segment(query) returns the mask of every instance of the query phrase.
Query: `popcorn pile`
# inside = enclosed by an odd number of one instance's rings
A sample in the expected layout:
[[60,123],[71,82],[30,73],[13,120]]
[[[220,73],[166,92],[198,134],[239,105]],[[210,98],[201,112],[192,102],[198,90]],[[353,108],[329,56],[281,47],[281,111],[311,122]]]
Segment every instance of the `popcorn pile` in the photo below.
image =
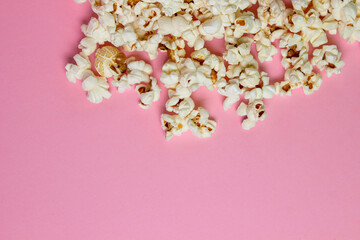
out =
[[[74,56],[75,64],[67,64],[66,74],[69,81],[75,83],[77,79],[83,80],[82,87],[87,93],[88,100],[96,104],[111,97],[108,78],[112,78],[111,84],[121,93],[134,86],[140,97],[140,107],[146,109],[159,100],[161,89],[156,78],[151,76],[153,70],[151,66],[143,61],[137,61],[134,57],[127,58],[119,47],[127,51],[146,51],[151,59],[155,59],[160,51],[167,52],[169,58],[162,68],[160,80],[168,91],[169,98],[166,103],[166,109],[170,114],[162,114],[161,123],[167,139],[178,136],[189,130],[199,138],[210,137],[214,132],[217,123],[209,118],[209,112],[201,107],[196,107],[191,97],[193,92],[203,85],[210,90],[217,89],[218,93],[226,97],[223,106],[225,111],[243,98],[237,109],[237,115],[246,116],[242,123],[242,127],[247,130],[255,126],[257,122],[265,119],[267,115],[263,100],[278,96],[291,95],[292,90],[302,87],[305,94],[310,94],[319,89],[322,82],[322,76],[314,71],[313,66],[325,71],[328,77],[339,73],[344,64],[336,45],[327,45],[327,33],[332,35],[337,33],[350,43],[360,40],[360,0],[292,0],[292,8],[286,8],[283,0],[89,0],[93,11],[99,16],[80,28],[85,36],[79,44],[80,53]],[[274,44],[275,40],[279,40],[279,46],[282,57],[282,65],[285,69],[284,80],[270,85],[267,73],[259,71],[258,62],[250,52],[252,44],[256,47],[259,62],[270,61],[279,50]],[[221,56],[216,56],[204,47],[205,41],[210,41],[215,38],[224,38],[226,43],[226,52]],[[88,57],[95,52],[95,74],[92,70],[92,65]],[[258,3],[257,15],[246,9]],[[195,50],[186,58],[185,45]],[[310,60],[309,42],[314,49]],[[87,0],[74,0],[78,3],[83,3]]]

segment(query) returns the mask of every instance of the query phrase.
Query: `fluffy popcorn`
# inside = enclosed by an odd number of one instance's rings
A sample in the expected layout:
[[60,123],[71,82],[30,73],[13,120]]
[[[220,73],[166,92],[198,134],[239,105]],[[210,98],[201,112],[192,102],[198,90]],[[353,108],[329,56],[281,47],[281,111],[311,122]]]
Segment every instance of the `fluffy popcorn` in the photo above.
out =
[[235,20],[235,25],[234,36],[237,38],[241,37],[242,35],[246,33],[255,34],[260,30],[261,24],[259,20],[255,18],[254,14],[251,12],[242,12]]
[[100,75],[108,78],[114,76],[120,75],[122,73],[126,71],[127,67],[125,54],[120,51],[119,49],[112,46],[106,46],[97,50],[96,54],[95,55],[95,67],[97,71]]
[[[167,140],[189,130],[198,138],[208,138],[214,133],[216,122],[209,119],[208,111],[200,107],[196,109],[191,95],[201,87],[205,87],[209,90],[216,89],[219,94],[224,96],[223,107],[226,111],[242,99],[249,103],[241,102],[236,111],[238,115],[247,117],[242,121],[242,127],[247,130],[255,126],[257,122],[265,119],[267,115],[263,99],[272,99],[275,95],[291,96],[293,90],[302,88],[305,95],[310,95],[319,89],[322,83],[322,76],[314,72],[313,65],[326,72],[327,76],[340,73],[344,63],[341,59],[341,54],[335,45],[324,45],[328,42],[327,33],[333,35],[337,33],[348,42],[360,41],[360,0],[310,0],[291,0],[292,7],[287,8],[282,0],[96,0],[89,0],[92,10],[97,16],[90,19],[89,23],[81,26],[84,36],[78,46],[80,53],[74,56],[75,63],[66,64],[66,76],[70,82],[76,83],[77,79],[82,80],[82,87],[87,93],[88,100],[94,103],[99,103],[110,97],[108,78],[120,93],[133,87],[140,97],[139,107],[147,109],[160,99],[161,85],[168,91],[168,99],[165,104],[165,110],[174,115],[161,114],[161,125]],[[280,40],[278,45],[282,56],[281,64],[285,69],[283,79],[271,85],[268,73],[259,71],[258,62],[271,61],[278,50],[276,40]],[[169,58],[163,65],[159,81],[152,76],[152,66],[133,57],[127,58],[120,48],[129,52],[141,51],[146,52],[151,60],[157,58],[160,52],[166,52]],[[210,40],[224,38],[226,49],[222,57],[215,55],[205,47],[205,42]],[[257,16],[248,10],[258,1]],[[309,58],[309,49],[314,49],[311,62]],[[253,42],[258,55],[253,56]],[[92,71],[93,66],[100,76],[96,76]],[[83,4],[86,0],[74,0]],[[91,62],[93,52],[96,60]],[[191,48],[195,51],[187,52]]]
[[341,68],[344,66],[344,62],[341,59],[341,54],[338,50],[336,46],[337,45],[325,45],[320,49],[315,49],[313,53],[313,57],[311,61],[312,64],[317,66],[320,70],[324,70],[325,68],[326,74],[330,78],[333,73],[338,74],[341,72]]
[[318,90],[320,87],[322,83],[322,78],[320,74],[311,73],[311,74],[307,76],[305,80],[304,79],[303,88],[304,94],[309,95],[313,93],[313,92]]
[[312,45],[314,47],[318,47],[328,42],[325,31],[322,29],[323,25],[322,21],[320,17],[319,13],[314,10],[309,10],[306,15],[307,21],[307,25],[306,27],[302,29],[302,33],[303,41],[307,42],[309,41]]
[[149,83],[150,81],[150,76],[152,73],[152,69],[151,65],[147,64],[143,61],[134,61],[134,58],[129,58],[127,61],[127,70],[124,74],[119,77],[115,77],[113,83],[112,81],[113,86],[117,87],[119,92],[122,93],[127,89],[131,88],[132,85],[141,83],[142,82]]
[[225,29],[223,25],[223,22],[220,16],[215,16],[213,17],[208,19],[199,26],[199,31],[205,38],[205,40],[211,41],[214,37],[216,38],[220,38],[224,35]]
[[90,37],[94,39],[97,43],[102,44],[103,44],[110,39],[110,35],[104,27],[100,24],[99,20],[95,18],[91,18],[91,19],[88,24],[89,25],[82,25],[81,27],[82,31],[86,37]]
[[173,136],[180,136],[189,129],[187,124],[186,121],[177,115],[173,115],[163,114],[161,116],[161,122],[162,128],[165,132],[166,140],[170,140]]
[[190,130],[196,137],[201,138],[206,138],[211,137],[215,130],[216,126],[216,122],[212,120],[209,120],[209,112],[205,109],[201,107],[197,108],[199,109],[193,111],[191,115],[193,115],[188,117],[187,122],[188,126]]
[[246,89],[246,91],[244,93],[244,98],[250,100],[248,101],[252,102],[255,100],[269,99],[273,98],[276,93],[276,91],[275,86],[271,85],[269,85],[269,78],[266,72],[261,72],[261,79],[258,85],[254,88],[250,89]]
[[84,80],[82,84],[82,86],[83,90],[87,91],[87,97],[90,102],[97,104],[102,102],[104,98],[108,99],[111,97],[111,93],[108,91],[109,87],[109,83],[108,85],[107,80],[105,77],[97,77],[89,70],[87,70],[84,74]]
[[302,11],[298,11],[291,9],[286,9],[284,13],[284,25],[293,33],[297,33],[307,26],[307,22],[306,17]]
[[267,25],[281,26],[283,25],[285,6],[284,2],[281,0],[259,0],[259,7],[257,10],[258,16],[261,22],[261,26],[263,30],[265,27],[266,29]]
[[163,66],[161,75],[160,80],[165,86],[167,88],[175,88],[178,83],[180,79],[180,71],[177,63],[172,61],[173,60],[168,60]]
[[166,51],[170,59],[175,62],[179,62],[181,58],[185,57],[186,52],[184,48],[185,48],[185,41],[182,39],[174,37],[173,38],[167,37],[165,37],[160,44],[159,48],[161,52],[162,51]]
[[321,16],[325,16],[327,15],[329,10],[330,10],[330,0],[312,0],[312,3],[314,8]]
[[150,80],[149,84],[140,84],[136,86],[136,92],[140,95],[140,99],[141,101],[139,104],[139,106],[145,109],[147,109],[151,107],[152,103],[158,101],[160,97],[160,94],[161,90],[157,83],[157,81],[155,78],[151,77],[150,76]]
[[267,37],[263,31],[260,31],[259,33],[255,35],[254,39],[256,40],[256,48],[258,52],[258,57],[260,62],[269,61],[273,60],[272,59],[272,56],[276,54],[278,52],[277,48],[273,45],[271,44],[271,40]]
[[225,53],[224,54],[224,59],[228,61],[229,64],[234,65],[238,64],[239,63],[245,59],[250,53],[251,44],[253,43],[253,39],[252,39],[248,37],[242,37],[237,39],[235,43],[229,44],[227,44],[226,49],[227,49]]
[[256,100],[254,101],[249,103],[248,105],[243,102],[240,104],[237,110],[237,114],[241,116],[246,116],[247,118],[243,120],[242,125],[243,129],[248,130],[254,127],[255,126],[257,121],[262,121],[266,118],[267,114],[265,110],[265,106],[262,100]]
[[311,1],[312,0],[291,0],[292,5],[295,10],[302,10],[306,9]]
[[347,24],[343,22],[338,23],[338,27],[339,35],[344,39],[351,43],[352,43],[356,41],[360,41],[360,18],[357,18],[353,24]]
[[169,112],[173,112],[177,114],[183,119],[185,119],[193,110],[195,106],[195,104],[191,98],[189,97],[181,98],[178,96],[177,95],[171,96],[173,94],[170,94],[171,97],[169,99],[166,103],[166,110]]

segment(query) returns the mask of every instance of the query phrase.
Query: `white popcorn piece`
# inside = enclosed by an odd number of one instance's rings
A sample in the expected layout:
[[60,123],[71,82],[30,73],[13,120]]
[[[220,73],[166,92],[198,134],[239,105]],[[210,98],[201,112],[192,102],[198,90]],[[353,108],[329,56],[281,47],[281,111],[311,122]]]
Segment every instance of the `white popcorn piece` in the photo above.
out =
[[360,41],[360,18],[357,18],[353,24],[347,24],[343,22],[340,22],[338,25],[339,36],[351,43],[355,42],[356,41]]
[[259,20],[255,18],[254,14],[251,12],[244,12],[240,14],[239,15],[235,20],[235,24],[234,37],[239,38],[244,34],[246,33],[255,34],[260,30],[261,24]]
[[81,53],[74,56],[74,59],[76,63],[76,65],[72,64],[67,64],[65,68],[66,70],[66,75],[69,81],[75,84],[77,79],[83,80],[84,78],[84,74],[86,71],[91,69],[91,63],[88,57],[88,56],[83,53]]
[[237,114],[241,116],[247,116],[247,118],[243,120],[242,125],[243,129],[248,130],[255,126],[257,121],[262,121],[266,118],[267,114],[265,110],[265,106],[262,100],[256,100],[252,102],[251,102],[247,105],[243,102],[240,104],[237,110]]
[[330,15],[326,15],[322,20],[322,28],[327,31],[329,32],[329,34],[333,35],[337,33],[338,23],[333,16],[333,15],[328,14]]
[[260,31],[259,33],[254,36],[254,38],[256,42],[256,48],[258,52],[258,57],[260,62],[269,61],[271,61],[273,56],[278,52],[277,48],[273,45],[271,44],[271,40],[267,37],[263,31]]
[[167,88],[175,88],[178,83],[179,83],[180,77],[180,71],[178,67],[178,64],[172,61],[173,60],[169,60],[163,65],[160,80],[165,86]]
[[84,73],[84,80],[82,84],[82,86],[83,90],[87,91],[87,97],[90,102],[97,104],[102,102],[104,98],[108,99],[111,97],[111,93],[108,91],[109,87],[109,84],[107,83],[107,79],[103,77],[96,77],[93,73],[92,71],[88,70]]
[[262,100],[263,98],[268,99],[273,98],[276,93],[276,91],[275,86],[271,85],[269,85],[269,78],[266,72],[261,72],[261,79],[258,85],[254,88],[250,89],[246,89],[244,93],[244,97],[245,99],[249,99],[250,102],[253,102],[255,100]]
[[161,116],[161,120],[162,128],[165,132],[166,140],[170,140],[173,136],[181,136],[181,134],[185,132],[189,129],[187,124],[185,120],[181,118],[177,115],[173,115],[163,114]]
[[158,29],[158,33],[162,35],[166,35],[170,34],[176,37],[181,37],[183,33],[190,29],[191,25],[189,21],[187,21],[185,17],[180,15],[178,16],[171,17],[163,16],[158,19],[158,23],[159,27]]
[[128,45],[132,45],[136,44],[137,40],[138,40],[138,36],[132,24],[128,24],[121,28],[117,28],[117,29],[110,37],[110,41],[114,46],[118,47],[122,46],[126,44]]
[[353,24],[355,21],[357,14],[357,8],[355,2],[351,0],[331,0],[331,5],[332,9],[331,10],[331,14],[333,15],[336,20],[344,22],[346,24]]
[[236,65],[242,61],[249,55],[250,55],[251,44],[253,43],[253,39],[252,39],[248,37],[241,37],[236,40],[235,43],[229,44],[226,45],[227,50],[224,54],[224,59],[228,61],[230,65]]
[[[322,83],[322,76],[313,71],[313,65],[326,72],[329,78],[333,73],[339,74],[344,63],[341,59],[341,54],[335,45],[325,45],[328,41],[326,32],[332,35],[337,33],[348,42],[360,41],[360,0],[291,0],[293,8],[287,8],[282,0],[93,0],[89,0],[93,12],[97,14],[97,18],[92,17],[87,25],[82,25],[81,29],[85,36],[77,47],[82,51],[74,56],[75,64],[66,64],[66,75],[69,81],[75,83],[77,79],[83,80],[82,87],[87,93],[88,100],[94,103],[99,103],[111,96],[106,78],[113,78],[112,83],[120,93],[134,86],[140,97],[139,106],[148,110],[160,97],[161,89],[156,79],[152,76],[152,66],[142,61],[135,61],[135,58],[128,58],[117,48],[122,47],[126,52],[143,51],[148,53],[151,60],[157,58],[160,51],[168,53],[169,60],[163,65],[160,80],[168,91],[168,99],[165,105],[167,111],[176,115],[161,114],[161,121],[167,140],[189,130],[199,138],[210,137],[214,132],[217,123],[209,118],[208,111],[200,107],[196,110],[191,95],[203,85],[209,90],[217,88],[217,92],[225,97],[223,104],[224,110],[228,110],[243,98],[248,104],[241,102],[237,109],[237,114],[247,117],[242,121],[242,128],[248,130],[267,117],[263,100],[277,96],[291,95],[293,89],[302,88],[305,95],[311,94],[319,89]],[[271,61],[278,50],[275,46],[278,39],[282,57],[281,63],[285,69],[284,79],[274,84],[269,84],[269,76],[264,72],[260,72],[258,62]],[[226,50],[222,57],[217,56],[204,47],[206,41],[210,40],[224,38]],[[94,67],[102,77],[97,77],[91,70],[92,66],[89,58],[96,50]],[[257,17],[248,9],[258,2]],[[257,49],[257,60],[252,54],[252,42]],[[314,49],[311,62],[309,58],[310,44]],[[186,46],[195,50],[187,57]],[[83,3],[87,0],[73,0],[77,3]]]
[[[161,9],[160,9],[154,4],[145,4],[144,2],[145,7],[140,10],[141,9],[135,9],[135,14],[139,15],[138,16],[137,23],[141,29],[145,30],[146,31],[152,31],[157,29],[157,21],[161,16]],[[140,3],[136,5],[136,7],[140,6],[141,1]]]
[[96,42],[100,44],[104,44],[106,41],[110,40],[110,35],[104,27],[100,24],[99,20],[95,18],[91,18],[91,19],[88,24],[89,25],[82,25],[81,28],[85,36],[93,38]]
[[261,22],[262,28],[262,29],[266,28],[268,25],[281,26],[283,25],[284,17],[285,5],[283,1],[281,0],[259,0],[259,6],[257,10],[258,16]]
[[338,50],[336,45],[325,45],[320,49],[315,49],[313,53],[313,57],[311,61],[312,64],[317,66],[320,70],[324,70],[325,69],[327,76],[330,77],[333,73],[338,74],[341,72],[341,68],[344,66],[344,62],[341,59],[341,54]]
[[222,20],[220,16],[215,16],[213,17],[208,19],[199,26],[199,32],[204,36],[206,40],[211,41],[215,36],[215,38],[219,38],[223,37],[225,30]]
[[315,91],[319,89],[322,83],[322,78],[320,74],[310,73],[312,74],[308,75],[304,82],[303,86],[303,90],[304,94],[309,95],[313,93]]
[[304,81],[306,78],[305,74],[300,70],[298,69],[291,68],[286,70],[284,78],[285,82],[289,82],[290,84],[291,89],[295,89],[299,88],[303,86]]
[[163,13],[167,16],[172,16],[176,13],[180,11],[182,10],[180,9],[185,9],[187,8],[187,4],[185,4],[183,0],[170,0],[172,1],[164,0],[160,0],[157,2],[161,3],[162,7],[162,9]]
[[173,112],[177,114],[183,119],[184,119],[191,114],[190,113],[194,110],[195,104],[191,98],[190,97],[180,98],[179,96],[175,95],[173,97],[172,95],[166,103],[166,110],[169,112]]
[[292,94],[291,89],[291,85],[289,81],[280,81],[282,82],[277,82],[274,84],[276,93],[277,94],[281,96],[286,96],[284,95],[291,96]]
[[322,16],[326,16],[327,15],[329,10],[330,10],[330,0],[312,0],[312,4],[314,9]]
[[80,49],[81,49],[84,54],[88,56],[95,52],[96,48],[97,48],[97,44],[96,40],[90,37],[86,37],[82,39],[78,47]]
[[209,120],[209,112],[205,109],[201,107],[197,108],[199,109],[193,111],[192,116],[189,116],[187,122],[188,126],[190,130],[196,137],[201,138],[206,138],[211,137],[215,130],[216,126],[216,122],[212,120]]
[[284,25],[293,33],[297,33],[307,26],[307,22],[306,17],[302,11],[300,10],[286,9],[284,13]]
[[158,101],[160,97],[160,94],[161,90],[157,83],[157,81],[155,78],[151,77],[150,76],[150,80],[149,84],[140,84],[136,86],[136,92],[140,95],[140,99],[141,101],[138,105],[144,109],[147,109],[151,107],[152,103]]
[[160,51],[166,51],[170,59],[174,62],[179,62],[181,58],[185,57],[186,52],[184,48],[185,48],[185,41],[182,39],[174,37],[170,38],[171,37],[164,37],[162,41],[159,46]]
[[308,6],[311,1],[312,0],[291,0],[292,5],[295,10],[305,10]]

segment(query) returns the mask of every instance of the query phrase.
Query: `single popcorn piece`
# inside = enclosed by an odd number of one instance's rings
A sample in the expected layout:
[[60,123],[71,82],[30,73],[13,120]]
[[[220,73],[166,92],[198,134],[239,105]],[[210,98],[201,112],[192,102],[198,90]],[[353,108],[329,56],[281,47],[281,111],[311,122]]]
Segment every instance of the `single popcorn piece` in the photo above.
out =
[[127,67],[125,54],[123,53],[118,49],[112,46],[106,46],[97,50],[96,54],[95,55],[95,68],[100,75],[108,78],[113,76],[115,75],[119,75],[126,71]]
[[205,109],[201,107],[200,107],[196,110],[194,110],[188,118],[187,123],[190,130],[196,137],[201,138],[206,138],[211,137],[215,130],[216,126],[216,122],[212,120],[209,120],[209,112]]
[[76,83],[76,80],[79,79],[83,80],[84,78],[84,74],[86,71],[91,69],[91,63],[87,55],[83,53],[81,53],[74,56],[74,59],[76,63],[76,65],[72,64],[67,64],[65,68],[66,70],[66,75],[69,81],[73,83]]
[[169,112],[173,112],[177,114],[183,119],[185,119],[193,110],[195,106],[195,104],[193,100],[189,97],[182,98],[177,95],[175,91],[175,93],[173,96],[173,94],[169,92],[170,97],[168,101],[166,103],[166,110]]
[[163,114],[161,116],[161,124],[162,128],[165,132],[166,140],[170,140],[173,136],[180,136],[189,129],[187,124],[186,121],[177,115],[173,115]]
[[303,90],[304,94],[309,95],[313,93],[319,89],[322,83],[322,78],[320,74],[316,74],[312,72],[310,75],[308,75],[304,81],[303,86]]
[[344,62],[341,59],[341,54],[338,50],[336,45],[325,45],[320,49],[315,49],[313,53],[313,57],[311,61],[312,64],[317,66],[320,70],[324,70],[325,68],[326,74],[330,78],[333,73],[338,74],[341,72],[341,68],[344,66]]
[[237,114],[241,116],[247,116],[247,118],[243,120],[242,125],[243,129],[248,130],[254,127],[255,126],[257,121],[262,121],[266,118],[267,114],[265,110],[265,106],[262,100],[256,100],[254,101],[249,103],[248,105],[243,102],[240,104],[237,110]]
[[147,109],[151,107],[152,103],[158,101],[160,97],[160,94],[161,90],[157,83],[157,81],[155,78],[151,77],[150,76],[150,80],[149,84],[140,84],[136,86],[136,92],[140,95],[140,99],[141,101],[138,105],[144,109]]
[[255,34],[260,30],[261,24],[259,20],[255,18],[254,14],[251,12],[242,12],[235,20],[235,26],[234,37],[238,38],[242,36],[242,35],[246,33]]
[[87,91],[87,97],[90,102],[97,104],[102,102],[104,98],[108,99],[111,97],[111,93],[108,91],[109,87],[109,85],[107,82],[106,78],[102,77],[96,77],[93,73],[93,72],[89,70],[84,73],[85,78],[82,84],[82,86],[83,90]]

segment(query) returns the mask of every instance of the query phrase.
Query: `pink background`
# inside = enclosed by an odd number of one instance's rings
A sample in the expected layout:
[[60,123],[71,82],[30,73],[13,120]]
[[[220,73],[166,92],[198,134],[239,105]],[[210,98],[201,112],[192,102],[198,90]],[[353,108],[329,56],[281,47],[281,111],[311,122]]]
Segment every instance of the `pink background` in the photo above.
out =
[[[159,121],[166,99],[165,90],[160,101],[146,111],[137,106],[139,96],[132,90],[120,95],[112,88],[113,97],[97,106],[87,101],[80,83],[70,84],[65,77],[64,66],[77,51],[76,46],[81,38],[80,25],[87,22],[91,15],[89,4],[77,5],[71,0],[55,1],[35,0],[31,1],[3,1],[0,18],[1,46],[0,68],[2,83],[0,90],[0,240],[7,240],[83,240],[115,239],[140,240],[182,240],[186,239],[229,240],[239,239],[254,240],[351,240],[360,239],[360,112],[359,108],[360,94],[359,68],[360,50],[358,42],[352,45],[333,37],[331,43],[338,43],[346,63],[342,74],[324,80],[321,90],[310,96],[305,96],[299,88],[291,97],[279,97],[266,101],[268,117],[249,132],[240,129],[241,118],[236,115],[235,107],[227,112],[222,111],[222,95],[202,89],[194,95],[196,103],[208,109],[212,118],[217,120],[218,126],[212,139],[199,140],[190,133],[166,143]],[[278,55],[274,63],[262,65],[262,69],[269,71],[273,80],[280,79],[283,72]],[[153,64],[157,78],[167,55],[162,54]],[[213,52],[220,54],[226,49],[222,45]],[[141,54],[134,54],[145,59]]]

